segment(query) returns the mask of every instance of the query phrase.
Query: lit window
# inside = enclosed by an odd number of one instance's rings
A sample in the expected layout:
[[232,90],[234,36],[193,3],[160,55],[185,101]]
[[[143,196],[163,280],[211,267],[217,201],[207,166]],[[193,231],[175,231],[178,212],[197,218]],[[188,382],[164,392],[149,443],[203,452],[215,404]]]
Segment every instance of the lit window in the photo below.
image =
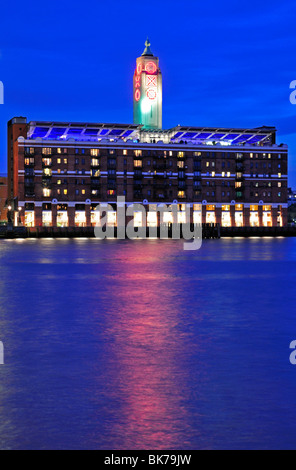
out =
[[59,157],[57,160],[57,164],[61,164],[61,159]]
[[35,159],[31,157],[32,158],[25,158],[25,161],[24,162],[26,166],[33,165],[35,164]]
[[99,160],[95,158],[94,157],[91,161],[91,166],[99,166]]
[[62,149],[61,148],[57,148],[57,153],[60,154],[62,153]]
[[59,185],[63,184],[62,183],[62,182],[59,178],[57,181],[58,186]]
[[52,149],[50,148],[42,148],[42,154],[45,155],[51,155],[52,153]]
[[[206,219],[206,223],[216,223],[215,208],[215,206],[207,206]],[[209,207],[213,207],[213,209],[209,211],[208,208]]]
[[182,198],[186,198],[186,196],[185,191],[178,191],[178,197],[182,199]]
[[86,192],[83,188],[82,193],[83,196],[84,194],[85,196]]
[[113,211],[108,211],[107,214],[107,225],[110,226],[116,226],[117,220],[117,213],[115,211],[111,212]]
[[99,154],[99,150],[97,149],[91,149],[90,152],[91,156],[97,157]]
[[50,197],[51,195],[51,190],[46,188],[44,188],[43,191],[43,196],[46,197]]
[[134,167],[142,167],[142,161],[140,160],[135,160],[134,163]]
[[139,211],[135,211],[134,214],[134,227],[142,227],[143,225],[143,213]]
[[141,156],[142,156],[142,151],[140,150],[135,150],[134,153],[134,155],[138,157]]
[[185,164],[184,161],[181,161],[177,162],[178,169],[179,168],[184,168]]
[[212,174],[212,177],[215,177],[215,172],[213,170]]
[[64,160],[64,164],[67,164],[68,163],[68,159],[65,158]]
[[184,152],[178,152],[178,158],[184,158]]
[[42,214],[42,225],[45,226],[51,226],[52,224],[52,212],[50,211],[43,211]]
[[64,189],[64,195],[67,195],[68,194],[68,190],[66,189]]
[[123,150],[123,155],[127,156],[126,155],[128,154],[127,150]]
[[281,178],[282,176],[282,174],[280,173],[278,173],[278,178]]
[[222,206],[222,215],[221,220],[223,228],[224,227],[231,227],[231,221],[230,206]]
[[51,166],[52,162],[52,159],[50,158],[43,158],[42,161],[43,165],[46,166]]
[[58,210],[57,213],[57,226],[60,227],[67,227],[68,225],[68,217],[67,210]]
[[186,212],[184,211],[180,211],[182,212],[178,212],[178,216],[177,218],[178,224],[185,224],[186,222]]
[[75,226],[82,227],[86,226],[86,216],[85,211],[76,211],[75,214]]

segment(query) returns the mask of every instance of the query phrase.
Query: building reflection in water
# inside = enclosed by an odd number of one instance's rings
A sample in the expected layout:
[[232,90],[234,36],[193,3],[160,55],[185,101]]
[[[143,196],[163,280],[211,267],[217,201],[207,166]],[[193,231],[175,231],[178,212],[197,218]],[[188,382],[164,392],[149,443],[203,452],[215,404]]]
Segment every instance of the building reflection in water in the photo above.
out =
[[[188,333],[181,326],[183,312],[182,298],[176,284],[170,263],[161,259],[161,250],[156,247],[154,255],[160,257],[157,263],[149,261],[149,253],[144,254],[142,245],[133,245],[133,250],[140,250],[131,258],[119,259],[116,274],[112,276],[104,293],[100,292],[100,310],[96,315],[102,315],[102,306],[106,329],[104,333],[106,348],[104,352],[104,392],[108,408],[112,402],[112,412],[107,413],[102,424],[106,428],[98,438],[108,436],[109,441],[101,444],[103,448],[124,449],[164,449],[189,448],[192,443],[192,434],[198,435],[198,429],[192,430],[190,420],[190,413],[187,406],[190,401],[188,360],[190,356]],[[102,384],[102,377],[99,378],[99,388]],[[99,389],[98,396],[103,392]]]

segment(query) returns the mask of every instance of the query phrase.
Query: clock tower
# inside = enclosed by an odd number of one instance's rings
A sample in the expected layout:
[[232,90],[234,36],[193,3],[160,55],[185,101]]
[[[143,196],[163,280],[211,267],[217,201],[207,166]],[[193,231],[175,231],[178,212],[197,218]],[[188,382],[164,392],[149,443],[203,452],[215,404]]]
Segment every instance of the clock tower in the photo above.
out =
[[145,129],[162,129],[162,75],[159,66],[159,58],[154,56],[150,48],[150,42],[147,38],[145,45],[145,49],[141,57],[137,58],[136,67],[133,79],[134,122],[134,124],[142,124]]

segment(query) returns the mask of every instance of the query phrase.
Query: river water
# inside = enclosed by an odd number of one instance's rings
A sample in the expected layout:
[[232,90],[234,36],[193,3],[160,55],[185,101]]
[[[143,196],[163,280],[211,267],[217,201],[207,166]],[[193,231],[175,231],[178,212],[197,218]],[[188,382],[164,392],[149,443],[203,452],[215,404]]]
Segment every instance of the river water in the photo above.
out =
[[296,448],[296,367],[289,363],[291,341],[296,339],[295,296],[296,274],[296,239],[272,238],[238,239],[206,240],[199,251],[184,251],[182,242],[170,240],[125,241],[75,240],[0,240],[0,341],[4,343],[5,365],[0,365],[0,449],[279,449]]

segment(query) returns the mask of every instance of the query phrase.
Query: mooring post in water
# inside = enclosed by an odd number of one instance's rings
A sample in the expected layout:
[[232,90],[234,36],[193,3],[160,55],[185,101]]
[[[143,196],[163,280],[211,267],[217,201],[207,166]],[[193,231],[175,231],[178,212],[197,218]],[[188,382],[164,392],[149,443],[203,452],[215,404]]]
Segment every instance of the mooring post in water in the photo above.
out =
[[2,342],[0,340],[0,365],[4,365],[4,346]]

